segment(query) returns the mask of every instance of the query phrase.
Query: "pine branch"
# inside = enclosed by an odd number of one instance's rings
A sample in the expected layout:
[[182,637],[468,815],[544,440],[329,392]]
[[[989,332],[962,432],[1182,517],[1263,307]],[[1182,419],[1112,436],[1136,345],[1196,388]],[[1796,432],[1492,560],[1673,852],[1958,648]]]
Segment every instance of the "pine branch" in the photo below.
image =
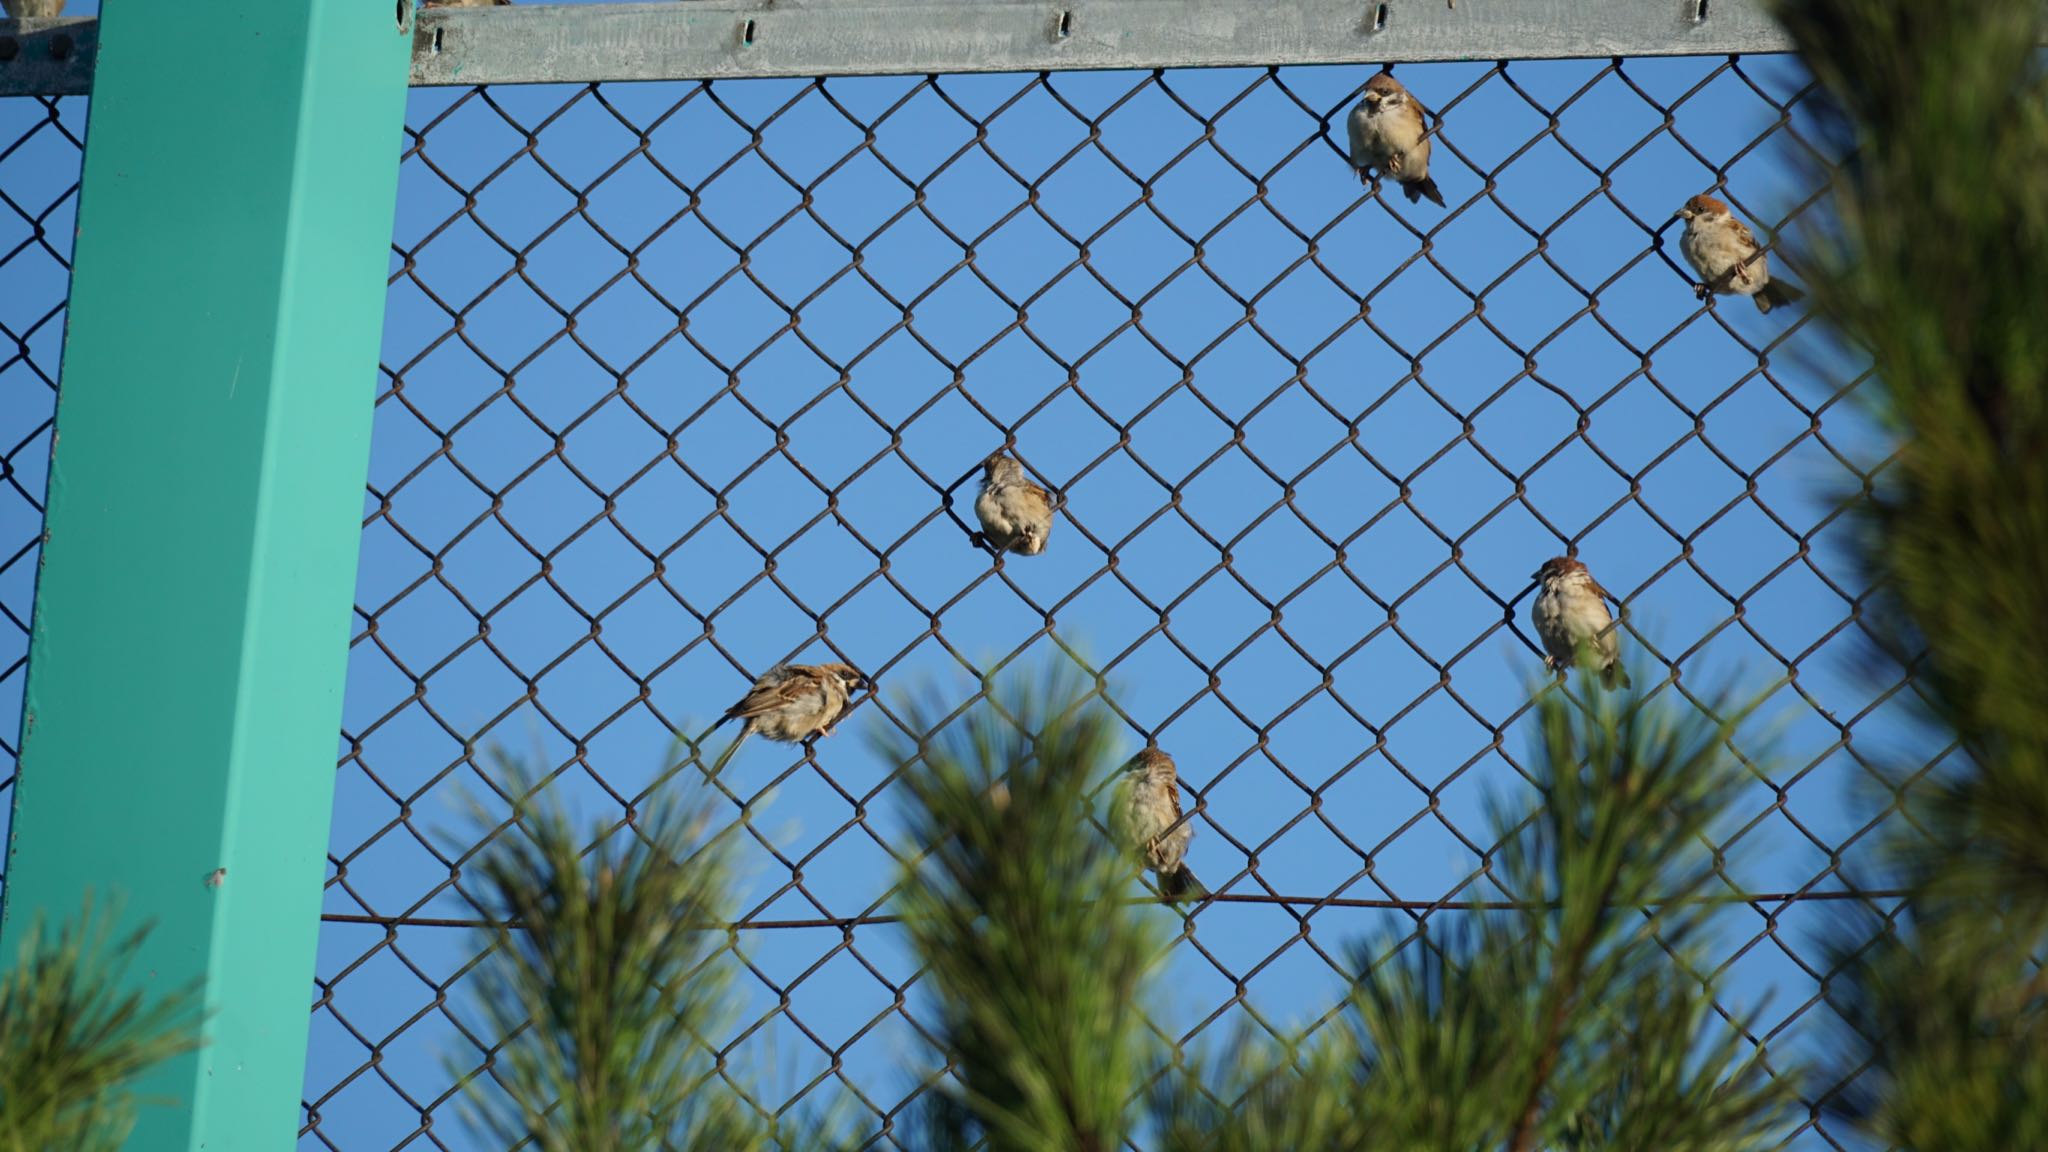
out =
[[[1449,930],[1409,941],[1388,937],[1358,953],[1367,974],[1352,1001],[1353,1039],[1358,1054],[1359,1130],[1375,1135],[1370,1147],[1469,1149],[1655,1147],[1664,1152],[1748,1152],[1776,1146],[1785,1125],[1790,1089],[1762,1072],[1759,1055],[1711,1015],[1713,987],[1696,979],[1705,911],[1692,901],[1714,877],[1701,844],[1704,831],[1725,813],[1747,775],[1725,744],[1746,710],[1718,707],[1723,720],[1625,695],[1596,693],[1582,705],[1550,690],[1538,700],[1540,808],[1494,803],[1491,822],[1501,843],[1494,875],[1522,903],[1505,910],[1452,911]],[[1596,1132],[1655,1133],[1649,1142],[1602,1143]],[[1679,898],[1648,918],[1639,912],[1659,895]],[[1377,968],[1365,963],[1378,953],[1392,956]]]
[[1962,750],[1937,765],[1895,764],[1885,774],[1902,816],[1870,864],[1912,896],[1897,921],[1845,920],[1832,933],[1838,976],[1829,981],[1829,1002],[1849,1023],[1830,1069],[1829,1110],[1878,1145],[1957,1152],[2048,1146],[2048,1006],[2041,1003],[2037,958],[2048,944],[2048,636],[2048,336],[2048,92],[2040,54],[2048,17],[2033,0],[1930,0],[1885,6],[1854,0],[1777,0],[1778,13],[1821,88],[1813,106],[1824,152],[1854,161],[1821,175],[1832,184],[1834,210],[1802,235],[1817,306],[1843,343],[1869,351],[1876,380],[1858,391],[1900,439],[1899,450],[1863,508],[1859,559],[1875,590],[1864,623],[1878,641],[1872,670],[1913,667],[1931,728],[1953,733]]
[[980,1146],[994,1152],[1105,1152],[1122,1146],[1130,1128],[1128,1101],[1163,1054],[1140,1014],[1151,970],[1164,949],[1163,909],[1126,902],[1137,864],[1102,837],[1091,815],[1094,788],[1115,768],[1116,721],[1077,680],[1049,672],[1041,682],[991,686],[988,700],[948,723],[952,710],[936,700],[908,704],[909,727],[926,735],[920,742],[884,741],[884,753],[904,767],[909,837],[929,853],[907,868],[899,900],[905,926],[936,1004],[938,1041],[951,1062],[955,1086],[932,1094],[926,1107],[924,1147],[946,1149]]
[[[1554,984],[1545,992],[1552,1006],[1545,1016],[1528,1091],[1508,1142],[1509,1152],[1532,1152],[1545,1089],[1555,1072],[1565,1039],[1565,1026],[1575,1007],[1586,976],[1585,969],[1598,939],[1598,921],[1589,921],[1584,930],[1565,946],[1563,962],[1557,970],[1562,973],[1562,985]],[[1610,876],[1597,895],[1598,907],[1608,907],[1621,878],[1616,874]]]
[[155,1065],[199,1046],[200,1003],[197,986],[154,997],[124,990],[126,971],[148,928],[116,939],[117,910],[97,910],[89,895],[78,918],[50,934],[40,920],[26,932],[16,962],[0,979],[0,1150],[33,1152],[59,1148],[81,1152],[113,1152],[124,1143],[142,1104],[154,1102],[134,1095],[132,1084]]
[[[706,1040],[724,1022],[731,970],[722,962],[730,934],[711,926],[731,919],[731,830],[711,834],[709,810],[695,794],[658,800],[617,830],[600,820],[579,834],[554,792],[537,789],[529,772],[501,755],[498,762],[515,797],[514,820],[470,866],[495,925],[479,937],[489,951],[473,980],[489,1033],[504,1038],[479,1077],[451,1065],[467,1081],[467,1117],[503,1146],[533,1147],[541,1152],[655,1152],[746,1152],[777,1147],[823,1148],[832,1142],[824,1123],[799,1126],[807,1140],[796,1144],[721,1081]],[[498,831],[500,820],[477,804],[474,821],[479,831]]]
[[1364,1152],[1370,1146],[1361,1128],[1356,1102],[1355,1064],[1341,1046],[1327,1041],[1282,1043],[1246,1024],[1218,1052],[1193,1054],[1188,1066],[1162,1078],[1146,1103],[1147,1124],[1159,1134],[1153,1145],[1159,1152],[1270,1152],[1277,1149],[1312,1149],[1318,1152]]

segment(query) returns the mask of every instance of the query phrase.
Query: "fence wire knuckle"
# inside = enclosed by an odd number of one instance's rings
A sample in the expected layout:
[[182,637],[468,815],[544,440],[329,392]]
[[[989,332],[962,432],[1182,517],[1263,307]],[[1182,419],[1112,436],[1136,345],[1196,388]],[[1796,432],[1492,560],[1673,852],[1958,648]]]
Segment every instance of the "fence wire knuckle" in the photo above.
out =
[[[1759,1045],[1830,1017],[1811,915],[1843,899],[1892,917],[1896,900],[1851,886],[1841,862],[1902,811],[1843,818],[1848,780],[1878,771],[1854,737],[1913,703],[1912,670],[1847,708],[1815,679],[1862,630],[1863,598],[1840,540],[1849,506],[1789,497],[1822,462],[1853,492],[1886,464],[1846,387],[1822,391],[1780,351],[1805,316],[1761,324],[1739,296],[1694,303],[1669,211],[1704,190],[1773,236],[1821,194],[1756,192],[1760,168],[1824,159],[1799,126],[1807,86],[1782,59],[1399,66],[1426,106],[1446,210],[1351,173],[1343,132],[1370,68],[481,87],[414,99],[386,335],[352,665],[340,782],[353,818],[335,824],[302,1142],[360,1150],[338,1118],[381,1109],[376,1147],[446,1147],[461,1078],[413,1073],[426,1046],[467,1045],[463,1073],[495,1079],[502,1046],[461,1003],[489,914],[465,867],[511,824],[512,796],[485,749],[539,750],[542,783],[573,788],[614,830],[637,835],[656,769],[614,749],[701,730],[756,675],[783,659],[847,661],[879,685],[953,668],[974,685],[1032,655],[1064,654],[1110,684],[1143,680],[1159,691],[1101,697],[1138,743],[1234,724],[1241,742],[1177,750],[1198,872],[1217,896],[1180,924],[1168,958],[1186,986],[1218,993],[1154,1029],[1182,1049],[1248,1024],[1275,1036],[1334,1017],[1363,917],[1426,919],[1502,893],[1471,795],[1528,781],[1529,671],[1540,661],[1526,571],[1568,549],[1614,577],[1624,644],[1686,701],[1727,655],[1788,680],[1772,699],[1818,733],[1786,761],[1731,738],[1755,784],[1712,846],[1726,897],[1708,978],[1757,967],[1795,991],[1765,1018],[1720,1012]],[[857,757],[860,737],[800,746],[748,743],[748,772],[714,779],[758,875],[727,946],[752,989],[745,1018],[710,1043],[723,1079],[766,1045],[803,1066],[752,1103],[770,1115],[827,1095],[856,1103],[877,1147],[898,1147],[906,1108],[948,1079],[890,903],[898,869],[923,853],[888,822],[901,786]],[[0,295],[0,683],[21,698],[63,313],[61,296]],[[85,98],[0,101],[0,279],[35,261],[66,273]],[[990,554],[972,512],[983,457],[1008,450],[1052,495],[1056,527],[1045,558]],[[865,1019],[820,1026],[806,984],[826,970],[877,989]],[[432,813],[461,791],[506,817],[476,843],[454,843]],[[1309,1013],[1276,1012],[1260,987],[1321,975],[1330,999]],[[766,800],[794,790],[845,818],[789,834]],[[870,688],[853,719],[917,738],[897,701]],[[1121,630],[1091,649],[1061,623],[1119,603]],[[1501,428],[1557,408],[1571,431],[1534,449]],[[1356,730],[1356,748],[1302,763],[1303,729]],[[1675,165],[1700,176],[1669,204],[1645,195],[1646,170]],[[1655,607],[1677,597],[1712,608],[1703,628],[1660,628]],[[1685,362],[1710,344],[1747,364],[1705,386]],[[1494,542],[1520,525],[1548,543],[1507,570]],[[1779,605],[1793,594],[1840,609],[1792,628]],[[978,558],[957,584],[930,576],[940,552]],[[1403,852],[1456,857],[1419,887]],[[1682,292],[1685,305],[1647,318],[1630,296]],[[1602,440],[1602,418],[1626,410],[1635,443]],[[0,738],[0,811],[13,781],[12,731]],[[927,429],[973,422],[972,445],[943,444]],[[1305,878],[1289,854],[1322,844],[1322,872]],[[1556,175],[1537,204],[1524,171],[1540,161]],[[1839,1147],[1816,1108],[1800,1138]],[[1769,540],[1733,564],[1725,536]],[[1761,844],[1776,862],[1760,870],[1730,862]],[[983,699],[966,688],[947,699],[956,719]],[[1317,443],[1267,430],[1318,421]],[[1441,368],[1479,347],[1493,368]],[[1253,691],[1241,668],[1287,668]],[[891,1048],[910,1044],[929,1060],[904,1069]],[[1417,730],[1463,733],[1417,749]]]

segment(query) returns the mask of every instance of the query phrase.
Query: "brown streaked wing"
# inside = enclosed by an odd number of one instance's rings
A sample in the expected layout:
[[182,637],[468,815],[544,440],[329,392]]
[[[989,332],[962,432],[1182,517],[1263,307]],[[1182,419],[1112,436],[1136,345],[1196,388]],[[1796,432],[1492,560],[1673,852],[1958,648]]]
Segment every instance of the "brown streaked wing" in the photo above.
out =
[[1735,266],[1733,278],[1747,285],[1752,278],[1752,268],[1758,263],[1756,258],[1761,248],[1750,229],[1740,221],[1731,219],[1731,225],[1745,253],[1744,259]]
[[729,710],[727,716],[744,719],[749,719],[778,709],[792,702],[811,686],[815,678],[808,669],[791,668],[791,675],[769,685],[757,685]]
[[1620,602],[1618,597],[1608,591],[1594,579],[1588,571],[1586,577],[1589,588],[1599,597],[1604,600],[1610,601],[1619,606]]
[[1052,501],[1047,491],[1035,483],[1026,482],[1022,487],[1024,492],[1029,499],[1034,502],[1042,512],[1049,516],[1052,509]]

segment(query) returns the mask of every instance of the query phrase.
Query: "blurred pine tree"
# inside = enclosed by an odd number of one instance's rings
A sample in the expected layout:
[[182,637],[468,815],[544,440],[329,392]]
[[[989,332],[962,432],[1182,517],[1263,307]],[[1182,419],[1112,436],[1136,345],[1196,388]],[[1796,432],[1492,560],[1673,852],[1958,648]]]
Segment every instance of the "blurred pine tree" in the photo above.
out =
[[160,1062],[199,1046],[200,1011],[197,989],[182,989],[157,998],[121,990],[127,968],[148,928],[116,938],[117,911],[97,907],[89,896],[79,917],[51,933],[39,922],[25,934],[17,959],[0,978],[0,1152],[112,1152],[124,1145],[141,1105],[153,1102],[134,1094],[134,1082]]
[[754,1152],[774,1148],[820,1149],[831,1144],[823,1118],[774,1123],[723,1076],[708,1044],[728,1015],[731,999],[730,932],[720,926],[732,920],[731,825],[714,833],[707,808],[692,790],[675,786],[621,827],[576,828],[559,800],[516,761],[500,756],[504,784],[515,798],[514,820],[505,825],[476,803],[473,840],[489,844],[467,871],[476,878],[494,925],[481,936],[489,949],[473,979],[487,1037],[501,1041],[472,1078],[460,1058],[451,1059],[451,1073],[468,1079],[467,1119],[503,1146],[545,1151]]
[[1952,734],[1958,747],[1934,768],[1896,767],[1877,801],[1902,813],[1870,862],[1876,885],[1910,890],[1909,912],[1840,924],[1828,997],[1847,1022],[1827,1104],[1880,1145],[1935,1152],[2048,1147],[2048,896],[2048,459],[2048,89],[2042,70],[2048,15],[2033,0],[1921,0],[1905,5],[1854,0],[1777,0],[1778,13],[1819,83],[1820,149],[1852,160],[1830,173],[1833,208],[1801,237],[1818,307],[1842,340],[1871,358],[1874,378],[1859,391],[1900,437],[1899,450],[1863,506],[1862,562],[1873,587],[1862,616],[1877,645],[1872,674],[1895,680],[1909,668],[1931,732]]
[[907,870],[902,907],[941,1021],[936,1037],[952,1067],[913,1146],[934,1149],[1107,1150],[1134,1140],[1163,1149],[1658,1149],[1662,1152],[1738,1152],[1775,1147],[1789,1128],[1791,1091],[1733,1025],[1715,1016],[1701,952],[1711,871],[1702,833],[1726,813],[1746,770],[1726,751],[1740,708],[1718,723],[1690,707],[1597,691],[1584,701],[1550,689],[1540,696],[1539,806],[1495,809],[1496,880],[1521,906],[1508,910],[1445,909],[1413,940],[1394,934],[1355,949],[1365,973],[1339,1027],[1292,1046],[1252,1031],[1179,1067],[1139,1010],[1168,994],[1155,986],[1163,935],[1159,910],[1131,900],[1136,865],[1103,838],[1091,798],[1117,765],[1114,715],[1056,676],[1034,686],[991,689],[989,702],[958,717],[913,703],[905,712],[927,741],[893,746],[911,795],[910,833],[931,852]]

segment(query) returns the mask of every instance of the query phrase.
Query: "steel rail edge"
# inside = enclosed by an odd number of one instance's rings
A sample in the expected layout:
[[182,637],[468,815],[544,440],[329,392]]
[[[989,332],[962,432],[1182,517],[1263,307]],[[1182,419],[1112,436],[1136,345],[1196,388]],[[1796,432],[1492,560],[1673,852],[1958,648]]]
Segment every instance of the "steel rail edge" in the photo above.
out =
[[[1760,0],[1214,0],[670,0],[658,2],[439,9],[410,13],[410,0],[395,0],[393,18],[413,21],[412,86],[1172,68],[1782,53],[1791,46]],[[89,17],[0,22],[0,95],[63,96],[89,94],[97,51],[97,21]]]

